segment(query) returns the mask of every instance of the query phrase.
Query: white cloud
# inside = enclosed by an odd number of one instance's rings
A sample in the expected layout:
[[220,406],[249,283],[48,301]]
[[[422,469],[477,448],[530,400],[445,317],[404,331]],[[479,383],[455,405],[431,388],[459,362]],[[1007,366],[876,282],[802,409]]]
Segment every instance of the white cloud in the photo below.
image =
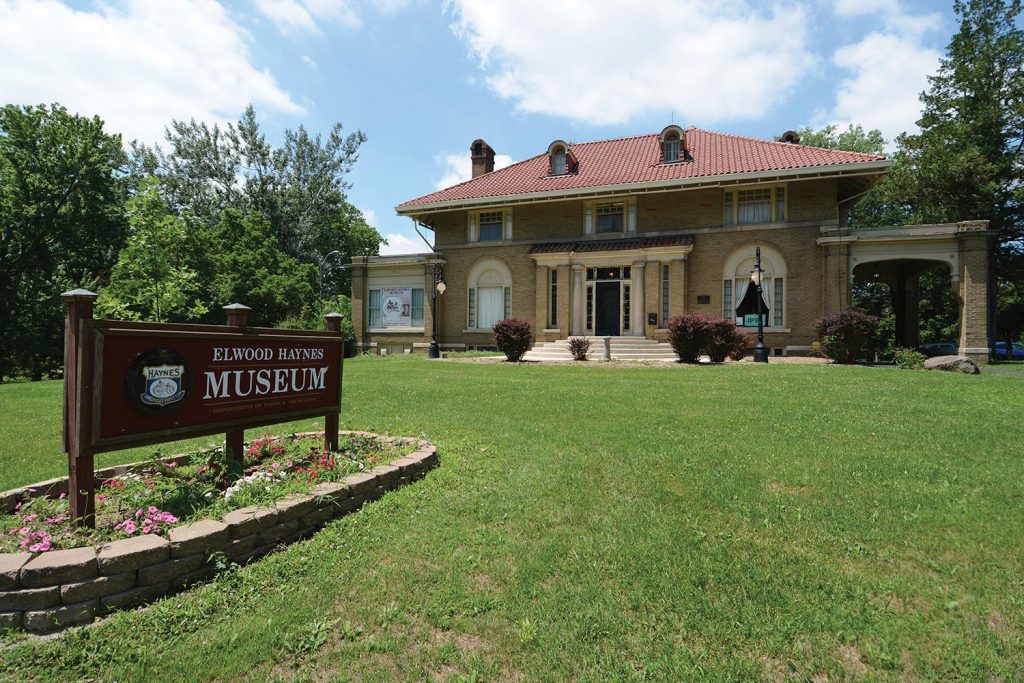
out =
[[364,209],[360,208],[359,210],[367,224],[372,227],[377,228],[379,224],[378,219],[376,212],[372,209]]
[[[454,152],[446,151],[435,154],[435,163],[442,168],[443,176],[434,182],[436,189],[442,189],[469,180],[472,175],[472,162],[468,152]],[[495,170],[508,166],[514,162],[510,156],[502,154],[495,154]]]
[[109,131],[150,143],[157,141],[172,118],[220,121],[235,119],[248,103],[292,114],[306,113],[277,82],[270,72],[252,64],[248,45],[249,35],[228,16],[223,6],[212,0],[165,0],[155,3],[144,0],[131,0],[117,7],[103,4],[90,11],[75,10],[54,0],[0,0],[0,98],[2,102],[29,104],[59,102],[77,113],[102,116]]
[[277,26],[278,30],[285,34],[309,33],[321,34],[320,25],[324,23],[337,23],[350,28],[358,28],[362,23],[358,8],[349,0],[256,0],[255,5],[257,10]]
[[[412,237],[399,233],[388,233],[385,237],[389,245],[382,245],[380,249],[380,255],[390,255],[420,253],[428,252],[429,250],[424,242],[417,236]],[[429,230],[426,236],[430,237]]]
[[808,15],[804,8],[790,2],[754,3],[743,0],[590,0],[586,2],[552,2],[548,0],[448,0],[445,6],[454,19],[453,32],[464,40],[485,72],[488,87],[523,112],[546,114],[600,124],[624,123],[643,113],[659,113],[666,119],[672,111],[689,122],[704,124],[722,120],[758,118],[783,101],[815,60],[807,50]]
[[907,14],[898,2],[878,0],[837,0],[834,8],[837,15],[845,17],[870,14],[879,17],[882,25],[857,42],[838,47],[833,56],[833,64],[851,75],[841,80],[831,110],[819,112],[816,118],[817,123],[835,123],[843,129],[850,124],[861,124],[867,129],[879,129],[890,142],[902,132],[914,131],[921,112],[919,94],[928,88],[927,76],[937,71],[941,55],[938,50],[926,44],[927,34],[941,27],[941,16],[937,14]]
[[314,70],[318,70],[318,65],[316,61],[307,55],[302,55],[301,61]]

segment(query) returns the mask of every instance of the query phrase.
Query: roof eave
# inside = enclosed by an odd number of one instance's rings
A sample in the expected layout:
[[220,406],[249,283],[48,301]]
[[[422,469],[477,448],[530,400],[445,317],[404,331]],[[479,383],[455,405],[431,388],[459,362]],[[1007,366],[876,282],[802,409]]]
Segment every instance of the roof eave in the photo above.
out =
[[626,183],[548,191],[501,195],[492,195],[475,198],[395,206],[396,213],[404,217],[479,206],[521,203],[532,201],[552,201],[587,196],[645,191],[653,192],[711,186],[732,185],[758,180],[837,177],[855,175],[886,173],[893,163],[891,159],[773,170],[634,183]]

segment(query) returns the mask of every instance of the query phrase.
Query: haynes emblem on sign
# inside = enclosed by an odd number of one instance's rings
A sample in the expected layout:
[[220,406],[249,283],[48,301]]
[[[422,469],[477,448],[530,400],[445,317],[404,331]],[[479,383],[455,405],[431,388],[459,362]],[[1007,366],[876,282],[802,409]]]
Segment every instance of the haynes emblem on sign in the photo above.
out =
[[161,365],[157,366],[146,366],[141,369],[146,381],[146,390],[141,396],[141,401],[148,405],[162,406],[180,401],[184,396],[181,380],[184,375],[184,365]]
[[142,354],[130,367],[126,378],[128,397],[134,407],[144,412],[152,414],[163,414],[173,411],[187,396],[191,387],[191,374],[184,358],[175,351],[168,349],[155,349]]

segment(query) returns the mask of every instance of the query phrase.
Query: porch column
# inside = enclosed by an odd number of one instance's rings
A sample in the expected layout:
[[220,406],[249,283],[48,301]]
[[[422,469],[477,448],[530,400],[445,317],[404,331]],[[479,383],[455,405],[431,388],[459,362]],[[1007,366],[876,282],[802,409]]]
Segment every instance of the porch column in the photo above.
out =
[[584,266],[577,264],[572,266],[572,319],[571,334],[577,336],[585,334],[583,281],[584,283]]
[[977,362],[988,362],[990,351],[989,324],[989,253],[991,237],[995,232],[988,230],[988,221],[965,221],[958,223],[957,235],[960,246],[959,283],[959,296],[961,308],[961,330],[959,344],[959,355],[968,357]]
[[636,261],[632,263],[631,276],[630,318],[631,336],[645,336],[645,299],[644,295],[645,261]]
[[541,331],[549,327],[550,293],[550,271],[548,266],[542,266],[538,265],[536,269],[535,294],[535,334],[539,339]]

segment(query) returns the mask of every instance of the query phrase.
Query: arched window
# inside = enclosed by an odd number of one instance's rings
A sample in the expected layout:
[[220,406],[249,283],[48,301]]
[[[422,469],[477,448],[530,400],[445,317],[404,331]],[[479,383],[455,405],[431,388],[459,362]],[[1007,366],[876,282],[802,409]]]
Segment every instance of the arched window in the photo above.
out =
[[685,133],[679,126],[671,125],[664,128],[659,137],[661,149],[661,159],[662,163],[673,163],[685,160],[686,156]]
[[467,329],[491,329],[496,322],[511,317],[512,278],[510,269],[503,261],[493,258],[487,258],[476,263],[471,270],[468,279],[467,306]]
[[556,140],[548,147],[548,152],[550,163],[550,175],[564,175],[570,172],[570,162],[567,144],[560,140]]
[[[723,317],[734,320],[740,327],[757,327],[757,291],[751,276],[754,270],[756,245],[751,244],[735,250],[725,263],[723,270]],[[782,255],[772,247],[761,246],[761,303],[765,326],[772,328],[781,328],[785,326],[786,265]]]

